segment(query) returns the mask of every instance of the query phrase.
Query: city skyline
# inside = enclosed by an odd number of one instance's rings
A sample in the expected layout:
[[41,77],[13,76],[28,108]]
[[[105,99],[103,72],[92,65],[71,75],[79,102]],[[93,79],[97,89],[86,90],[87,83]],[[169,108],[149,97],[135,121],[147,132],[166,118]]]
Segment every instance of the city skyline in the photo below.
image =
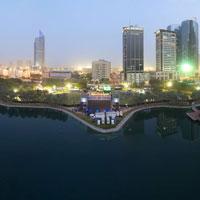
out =
[[[83,2],[79,1],[79,4],[61,0],[55,3],[51,1],[46,0],[39,4],[38,1],[29,1],[21,0],[17,2],[10,1],[3,2],[0,11],[1,18],[5,18],[7,23],[2,23],[2,28],[4,31],[0,33],[1,41],[3,47],[0,51],[0,63],[8,63],[11,61],[21,59],[33,59],[33,52],[32,45],[35,35],[40,29],[45,33],[47,44],[47,56],[46,57],[47,65],[52,66],[69,65],[67,66],[91,65],[92,60],[105,59],[111,61],[113,66],[122,66],[122,27],[132,24],[136,24],[144,28],[145,57],[145,69],[155,66],[155,37],[154,32],[160,28],[165,28],[170,24],[180,24],[183,20],[195,17],[199,18],[198,6],[199,2],[195,0],[191,1],[185,0],[179,1],[181,8],[173,7],[174,1],[170,0],[160,3],[155,1],[147,2],[143,1],[137,2],[126,0],[124,1],[120,0],[116,2],[112,1],[97,1],[93,2],[89,0]],[[139,13],[138,9],[144,9],[149,6],[148,10],[142,17]],[[100,10],[102,15],[97,15]],[[48,8],[44,7],[48,2]],[[160,19],[156,17],[159,13]],[[12,16],[7,14],[12,12]],[[19,23],[13,23],[17,20]]]

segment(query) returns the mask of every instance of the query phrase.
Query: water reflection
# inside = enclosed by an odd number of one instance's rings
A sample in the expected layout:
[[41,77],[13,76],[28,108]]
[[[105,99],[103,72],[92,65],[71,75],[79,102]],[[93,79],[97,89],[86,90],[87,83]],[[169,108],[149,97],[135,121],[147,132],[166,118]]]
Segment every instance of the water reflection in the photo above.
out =
[[133,120],[132,118],[126,126],[125,126],[123,131],[125,136],[138,134],[143,135],[144,135],[145,131],[144,120],[139,120],[135,118]]
[[185,119],[180,121],[180,126],[182,134],[183,139],[185,139],[191,141],[195,141],[199,139],[200,137],[200,124],[192,121],[189,119]]
[[184,140],[193,141],[198,140],[200,137],[200,123],[195,123],[189,119],[186,115],[187,110],[179,109],[172,109],[164,108],[162,109],[153,109],[150,111],[143,111],[139,113],[138,113],[134,116],[132,118],[125,127],[123,131],[124,136],[137,135],[147,135],[151,134],[156,135],[164,139],[164,138],[169,137],[173,135],[181,136]]
[[117,138],[121,135],[122,131],[117,132],[109,134],[111,133],[108,133],[108,134],[96,132],[90,128],[87,128],[87,133],[89,133],[91,135],[95,135],[95,137],[102,141],[111,141]]
[[175,118],[169,117],[163,112],[164,113],[159,114],[157,122],[157,134],[164,138],[165,137],[176,134],[177,132],[177,120]]
[[9,118],[13,117],[30,118],[43,118],[65,122],[68,120],[68,115],[64,113],[55,111],[50,109],[46,109],[26,108],[12,108],[4,107],[0,106],[0,111],[1,115],[5,115],[9,117]]
[[[186,115],[187,110],[179,109],[169,109],[165,108],[163,109],[154,109],[140,112],[134,115],[128,122],[122,130],[116,133],[110,134],[100,134],[85,126],[81,127],[83,131],[88,133],[91,135],[95,135],[99,140],[106,141],[110,141],[115,139],[122,135],[126,137],[132,136],[130,137],[141,136],[149,135],[158,136],[164,139],[164,138],[169,137],[174,135],[181,136],[184,140],[193,141],[197,141],[200,137],[200,124],[192,122]],[[12,117],[29,118],[43,118],[65,122],[67,122],[69,118],[67,114],[49,109],[42,109],[20,108],[9,108],[0,106],[0,114],[6,116],[10,118]]]

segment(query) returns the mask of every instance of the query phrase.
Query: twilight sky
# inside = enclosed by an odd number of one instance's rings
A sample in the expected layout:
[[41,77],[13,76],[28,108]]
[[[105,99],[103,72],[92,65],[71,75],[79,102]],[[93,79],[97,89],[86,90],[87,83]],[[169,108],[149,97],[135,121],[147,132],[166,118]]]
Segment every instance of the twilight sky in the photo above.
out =
[[196,17],[200,19],[200,0],[166,0],[162,1],[154,0],[0,0],[1,3],[0,8],[1,28],[0,35],[0,63],[6,63],[20,59],[33,59],[33,44],[34,38],[38,33],[39,28],[43,31],[46,37],[46,62],[49,66],[72,65],[90,65],[92,60],[103,58],[111,61],[114,66],[122,66],[122,27],[130,24],[136,24],[145,28],[145,67],[154,66],[155,60],[155,39],[154,32],[160,28],[164,28],[170,24],[177,24],[186,19]]

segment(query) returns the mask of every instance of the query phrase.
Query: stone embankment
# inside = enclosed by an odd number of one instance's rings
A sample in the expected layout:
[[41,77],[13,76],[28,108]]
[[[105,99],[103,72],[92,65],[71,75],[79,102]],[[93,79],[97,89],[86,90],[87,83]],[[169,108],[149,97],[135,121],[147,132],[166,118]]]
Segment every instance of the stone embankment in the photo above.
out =
[[[128,115],[122,119],[120,123],[114,128],[108,129],[104,129],[96,126],[87,122],[79,117],[68,108],[62,107],[56,107],[48,105],[38,104],[22,104],[6,103],[0,102],[0,105],[3,106],[13,108],[11,107],[24,108],[28,108],[47,109],[51,109],[53,110],[62,112],[67,114],[80,122],[91,129],[100,133],[112,133],[120,131],[133,115],[138,112],[149,109],[160,108],[167,108],[184,109],[188,109],[193,107],[191,106],[177,106],[160,104],[156,105],[146,105],[132,108]],[[199,106],[198,104],[197,106]]]

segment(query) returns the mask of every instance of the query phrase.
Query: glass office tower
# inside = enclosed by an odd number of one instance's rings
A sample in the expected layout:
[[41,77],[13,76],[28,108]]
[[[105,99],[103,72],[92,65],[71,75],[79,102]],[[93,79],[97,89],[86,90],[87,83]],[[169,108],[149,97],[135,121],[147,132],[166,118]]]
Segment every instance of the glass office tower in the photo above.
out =
[[142,73],[144,70],[144,29],[136,26],[129,26],[123,28],[123,63],[124,75],[124,79],[127,80],[127,74],[130,73]]
[[199,48],[198,23],[194,20],[185,20],[187,21],[183,21],[181,25],[181,57],[182,61],[181,65],[184,66],[188,66],[188,68],[184,69],[190,71],[189,67],[191,68],[191,72],[194,74],[198,72],[199,64],[199,58],[198,60],[199,52]]
[[34,67],[43,68],[45,67],[45,37],[44,35],[40,30],[39,35],[39,36],[35,38],[34,45]]

